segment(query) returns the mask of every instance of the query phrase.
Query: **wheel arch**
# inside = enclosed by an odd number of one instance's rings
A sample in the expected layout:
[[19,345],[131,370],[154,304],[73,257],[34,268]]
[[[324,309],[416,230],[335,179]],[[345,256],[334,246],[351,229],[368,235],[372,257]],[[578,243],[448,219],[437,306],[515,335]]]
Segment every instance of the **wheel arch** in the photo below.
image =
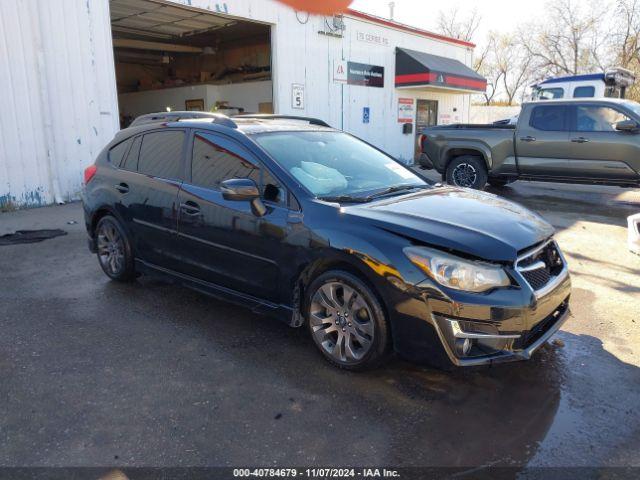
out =
[[488,172],[491,170],[492,160],[491,151],[481,145],[471,145],[463,144],[459,145],[452,143],[444,153],[445,162],[444,163],[444,172],[446,172],[451,162],[456,158],[463,156],[470,156],[477,157],[482,159]]
[[[306,293],[308,288],[314,280],[324,273],[334,270],[340,270],[352,274],[365,283],[375,296],[382,308],[388,321],[391,323],[389,313],[389,309],[384,297],[381,293],[378,283],[378,279],[363,262],[356,257],[343,252],[336,252],[332,255],[319,257],[301,266],[292,286],[293,294],[293,303],[294,311],[291,326],[298,327],[303,326],[306,321],[305,314],[307,303]],[[393,330],[390,335],[393,336]]]

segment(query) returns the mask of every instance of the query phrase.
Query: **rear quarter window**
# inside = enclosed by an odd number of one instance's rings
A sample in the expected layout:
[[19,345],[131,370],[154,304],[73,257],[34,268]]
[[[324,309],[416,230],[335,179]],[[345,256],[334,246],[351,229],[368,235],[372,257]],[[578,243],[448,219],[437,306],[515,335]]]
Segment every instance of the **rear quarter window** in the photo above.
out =
[[120,166],[122,163],[134,139],[129,139],[124,141],[111,148],[109,151],[108,158],[109,162],[116,166]]

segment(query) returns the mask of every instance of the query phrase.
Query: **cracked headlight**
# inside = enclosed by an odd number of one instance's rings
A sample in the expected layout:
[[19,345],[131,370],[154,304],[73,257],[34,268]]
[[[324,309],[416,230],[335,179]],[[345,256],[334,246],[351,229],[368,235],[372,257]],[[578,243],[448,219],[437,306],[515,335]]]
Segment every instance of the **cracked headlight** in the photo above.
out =
[[411,261],[431,278],[443,286],[457,290],[476,293],[481,293],[495,288],[511,286],[511,282],[503,268],[490,264],[468,260],[425,247],[406,247],[403,252]]

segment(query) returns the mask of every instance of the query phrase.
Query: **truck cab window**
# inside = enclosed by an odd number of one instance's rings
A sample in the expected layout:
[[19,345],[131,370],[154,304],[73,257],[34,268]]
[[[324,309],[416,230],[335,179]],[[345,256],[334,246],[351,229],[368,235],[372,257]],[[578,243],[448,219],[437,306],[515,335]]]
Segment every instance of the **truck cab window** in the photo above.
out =
[[594,105],[592,106],[579,106],[577,109],[577,130],[581,132],[616,132],[615,124],[619,122],[629,120],[629,117],[618,111],[612,108],[608,107]]
[[577,87],[574,91],[574,93],[573,97],[576,98],[591,98],[595,97],[595,87],[591,86],[585,86],[581,87]]
[[546,105],[544,106],[539,106],[534,108],[531,114],[530,126],[537,130],[546,131],[567,131],[566,124],[566,106],[550,105]]

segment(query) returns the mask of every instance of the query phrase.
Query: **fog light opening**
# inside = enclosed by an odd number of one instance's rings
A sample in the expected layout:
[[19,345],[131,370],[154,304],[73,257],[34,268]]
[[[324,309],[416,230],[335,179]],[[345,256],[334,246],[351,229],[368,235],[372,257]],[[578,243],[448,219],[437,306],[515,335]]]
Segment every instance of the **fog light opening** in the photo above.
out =
[[467,338],[465,339],[457,339],[455,344],[456,352],[459,357],[468,357],[475,341]]

